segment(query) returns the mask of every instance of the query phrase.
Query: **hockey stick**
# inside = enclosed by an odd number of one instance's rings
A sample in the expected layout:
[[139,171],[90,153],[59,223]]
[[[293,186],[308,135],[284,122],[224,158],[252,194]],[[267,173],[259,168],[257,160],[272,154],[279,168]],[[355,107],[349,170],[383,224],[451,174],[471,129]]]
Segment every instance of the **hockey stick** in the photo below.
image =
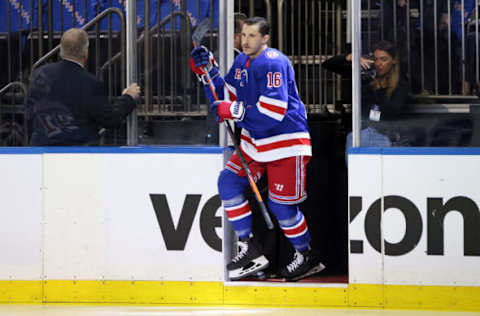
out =
[[201,21],[196,27],[194,32],[192,34],[192,41],[195,48],[200,44],[204,36],[208,31],[210,28],[210,19],[207,17]]
[[[261,212],[267,225],[268,229],[273,229],[274,227],[271,219],[262,198],[257,186],[254,180],[250,170],[245,160],[235,139],[234,133],[232,128],[228,120],[224,120],[225,125],[227,129],[229,135],[236,151],[240,159],[242,166],[246,173],[251,188],[254,193],[261,210]],[[215,92],[215,89],[212,82],[209,74],[203,66],[202,68],[206,75],[209,86],[216,100],[218,101],[218,97]]]
[[[225,125],[232,142],[236,151],[239,156],[242,166],[246,173],[250,186],[252,190],[255,194],[256,199],[259,205],[268,229],[273,229],[274,227],[271,219],[262,198],[260,193],[249,168],[240,150],[239,146],[236,142],[232,127],[228,121],[224,120]],[[212,93],[216,101],[220,100],[219,99],[216,93],[214,85],[209,73],[205,67],[206,66],[202,66],[201,69],[204,73],[207,79],[207,82]],[[194,41],[199,38],[198,37],[194,39],[193,34],[192,36],[193,44],[195,48],[199,42]]]

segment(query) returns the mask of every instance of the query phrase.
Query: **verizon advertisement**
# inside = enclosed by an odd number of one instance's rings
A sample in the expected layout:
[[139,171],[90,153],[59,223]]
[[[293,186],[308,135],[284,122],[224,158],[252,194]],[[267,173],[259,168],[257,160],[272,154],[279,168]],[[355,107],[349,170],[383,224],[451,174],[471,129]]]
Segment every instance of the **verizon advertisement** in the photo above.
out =
[[350,216],[349,236],[350,242],[350,283],[364,283],[412,285],[458,285],[471,286],[480,285],[480,192],[478,184],[480,176],[480,156],[476,155],[447,154],[438,155],[415,155],[409,154],[393,155],[355,154],[349,156],[349,194]]

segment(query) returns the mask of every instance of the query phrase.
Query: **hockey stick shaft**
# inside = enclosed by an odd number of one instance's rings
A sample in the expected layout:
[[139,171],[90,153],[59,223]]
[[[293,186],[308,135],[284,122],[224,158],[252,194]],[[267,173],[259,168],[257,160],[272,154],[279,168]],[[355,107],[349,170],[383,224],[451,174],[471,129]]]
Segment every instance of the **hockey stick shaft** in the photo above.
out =
[[256,198],[261,210],[261,212],[267,225],[268,229],[272,229],[274,228],[273,224],[260,193],[256,184],[249,168],[243,156],[237,143],[236,143],[234,134],[232,128],[230,124],[227,120],[224,120],[227,130],[234,145],[234,147],[238,154],[241,161],[243,167],[246,172],[249,183],[252,190],[255,194]]
[[[257,201],[259,205],[268,229],[274,229],[273,223],[267,210],[265,204],[263,200],[256,184],[249,168],[240,150],[239,146],[236,141],[232,128],[230,124],[226,119],[224,122],[235,149],[240,159],[242,166],[245,171],[251,188],[255,195]],[[216,101],[220,100],[219,99],[212,81],[210,75],[204,65],[201,68],[205,75],[206,76],[208,85]]]

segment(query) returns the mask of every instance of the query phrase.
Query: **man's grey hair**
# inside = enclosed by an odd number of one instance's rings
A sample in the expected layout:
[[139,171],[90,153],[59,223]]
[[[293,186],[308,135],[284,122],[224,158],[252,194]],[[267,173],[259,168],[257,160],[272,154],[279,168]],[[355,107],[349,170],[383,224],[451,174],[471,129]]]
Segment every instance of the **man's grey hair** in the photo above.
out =
[[60,44],[60,57],[66,59],[64,58],[69,58],[77,60],[80,60],[84,57],[86,49],[87,51],[89,46],[88,34],[84,30],[77,28],[71,28],[65,32],[62,36]]

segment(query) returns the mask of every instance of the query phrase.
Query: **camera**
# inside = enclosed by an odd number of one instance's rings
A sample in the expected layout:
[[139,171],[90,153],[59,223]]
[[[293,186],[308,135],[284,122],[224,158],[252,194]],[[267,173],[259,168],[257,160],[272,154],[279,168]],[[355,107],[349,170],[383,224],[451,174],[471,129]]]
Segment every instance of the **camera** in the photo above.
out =
[[366,77],[364,78],[372,79],[376,77],[377,73],[377,72],[374,66],[375,59],[373,53],[370,53],[366,55],[361,56],[363,57],[361,58],[372,61],[372,63],[368,69],[361,69],[361,76]]
[[377,73],[376,69],[372,66],[371,68],[367,69],[362,69],[361,74],[363,76],[366,78],[370,78],[372,79],[376,77]]

